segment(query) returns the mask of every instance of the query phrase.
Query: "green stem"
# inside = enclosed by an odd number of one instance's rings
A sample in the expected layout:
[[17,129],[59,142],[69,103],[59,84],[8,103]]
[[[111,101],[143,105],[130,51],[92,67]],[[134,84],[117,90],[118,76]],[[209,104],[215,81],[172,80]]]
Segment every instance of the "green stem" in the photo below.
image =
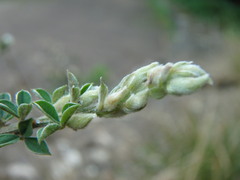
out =
[[[6,126],[0,128],[0,134],[8,134],[10,133],[17,134],[19,133],[18,126],[18,122],[13,122],[15,123],[12,123]],[[39,120],[34,120],[32,126],[34,127],[32,128],[37,128],[47,126],[45,125],[49,124],[49,120],[43,119],[45,120],[41,119],[42,120],[37,119]]]

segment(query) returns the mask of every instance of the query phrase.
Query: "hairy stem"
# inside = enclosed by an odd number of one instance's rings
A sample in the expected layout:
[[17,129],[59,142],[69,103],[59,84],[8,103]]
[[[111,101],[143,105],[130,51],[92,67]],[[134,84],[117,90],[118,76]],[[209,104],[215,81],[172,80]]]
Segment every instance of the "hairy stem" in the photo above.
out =
[[[18,122],[13,122],[15,123],[12,123],[6,126],[1,127],[0,130],[0,134],[6,134],[10,133],[17,134],[19,133],[18,126]],[[46,126],[49,122],[50,121],[41,121],[43,122],[39,121],[37,123],[35,119],[32,124],[33,128],[38,128]]]

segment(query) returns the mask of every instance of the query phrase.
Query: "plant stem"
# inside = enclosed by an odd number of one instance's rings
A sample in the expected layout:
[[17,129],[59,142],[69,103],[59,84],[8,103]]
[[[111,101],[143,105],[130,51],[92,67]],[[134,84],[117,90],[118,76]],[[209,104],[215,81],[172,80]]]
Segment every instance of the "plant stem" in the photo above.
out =
[[[6,134],[12,133],[17,134],[19,133],[18,126],[18,122],[13,122],[15,123],[12,123],[6,126],[0,128],[0,134],[4,134],[8,133]],[[37,128],[45,126],[50,122],[48,121],[38,121],[34,120],[32,124],[33,128]]]

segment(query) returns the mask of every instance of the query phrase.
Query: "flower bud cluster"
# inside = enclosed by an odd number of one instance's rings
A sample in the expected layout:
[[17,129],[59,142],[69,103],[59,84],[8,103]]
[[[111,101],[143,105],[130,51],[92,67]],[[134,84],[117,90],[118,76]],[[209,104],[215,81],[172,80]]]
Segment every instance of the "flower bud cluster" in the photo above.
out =
[[101,117],[115,117],[124,115],[129,113],[138,111],[145,107],[147,103],[149,97],[152,97],[158,99],[162,98],[166,95],[183,95],[190,94],[194,92],[202,87],[207,84],[212,84],[212,81],[208,73],[207,73],[199,66],[186,61],[182,61],[175,63],[168,63],[164,65],[155,62],[143,67],[124,77],[122,81],[108,94],[108,92],[105,92],[104,101],[102,99],[101,108],[97,108],[97,115]]
[[[84,93],[80,93],[80,96],[73,98],[69,98],[75,94],[69,94],[59,99],[54,105],[58,112],[63,108],[63,105],[71,101],[71,99],[76,99],[80,105],[73,116],[68,120],[67,126],[73,129],[81,129],[88,125],[91,120],[97,116],[100,117],[117,117],[141,110],[146,106],[149,98],[153,98],[160,99],[167,95],[183,95],[190,94],[207,84],[212,84],[212,81],[208,73],[207,73],[199,66],[186,61],[181,61],[176,63],[168,63],[164,65],[157,62],[152,63],[146,66],[140,68],[128,75],[124,77],[121,81],[112,91],[108,92],[108,88],[101,79],[99,86],[90,86]],[[75,80],[75,78],[71,78],[71,82]]]

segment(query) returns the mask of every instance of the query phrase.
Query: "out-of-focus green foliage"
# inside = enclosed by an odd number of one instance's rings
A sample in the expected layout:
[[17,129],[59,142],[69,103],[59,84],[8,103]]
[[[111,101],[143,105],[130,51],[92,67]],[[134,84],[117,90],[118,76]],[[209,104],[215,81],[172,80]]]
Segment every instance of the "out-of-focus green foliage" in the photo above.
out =
[[105,66],[107,65],[102,64],[98,64],[91,68],[90,71],[81,79],[79,79],[83,82],[94,82],[92,83],[97,84],[99,81],[99,77],[102,77],[106,82],[109,78],[109,76],[110,72],[109,67]]
[[[237,180],[240,176],[240,158],[239,154],[240,148],[239,138],[240,134],[239,129],[240,128],[239,119],[202,119],[197,116],[192,114],[189,118],[179,120],[169,120],[171,119],[161,121],[159,125],[159,133],[161,134],[161,138],[159,138],[159,134],[152,136],[152,140],[145,144],[143,148],[139,149],[136,148],[134,155],[135,162],[147,172],[148,178],[154,176],[154,180],[164,180],[168,179],[175,180]],[[239,117],[239,113],[237,112],[233,116]]]
[[216,23],[222,26],[223,27],[240,27],[240,21],[239,23],[240,13],[240,3],[236,1],[232,0],[169,0],[171,1],[163,0],[150,0],[149,2],[155,14],[157,14],[165,24],[170,24],[171,20],[171,17],[174,12],[172,11],[181,11],[186,13],[192,16],[212,23]]

